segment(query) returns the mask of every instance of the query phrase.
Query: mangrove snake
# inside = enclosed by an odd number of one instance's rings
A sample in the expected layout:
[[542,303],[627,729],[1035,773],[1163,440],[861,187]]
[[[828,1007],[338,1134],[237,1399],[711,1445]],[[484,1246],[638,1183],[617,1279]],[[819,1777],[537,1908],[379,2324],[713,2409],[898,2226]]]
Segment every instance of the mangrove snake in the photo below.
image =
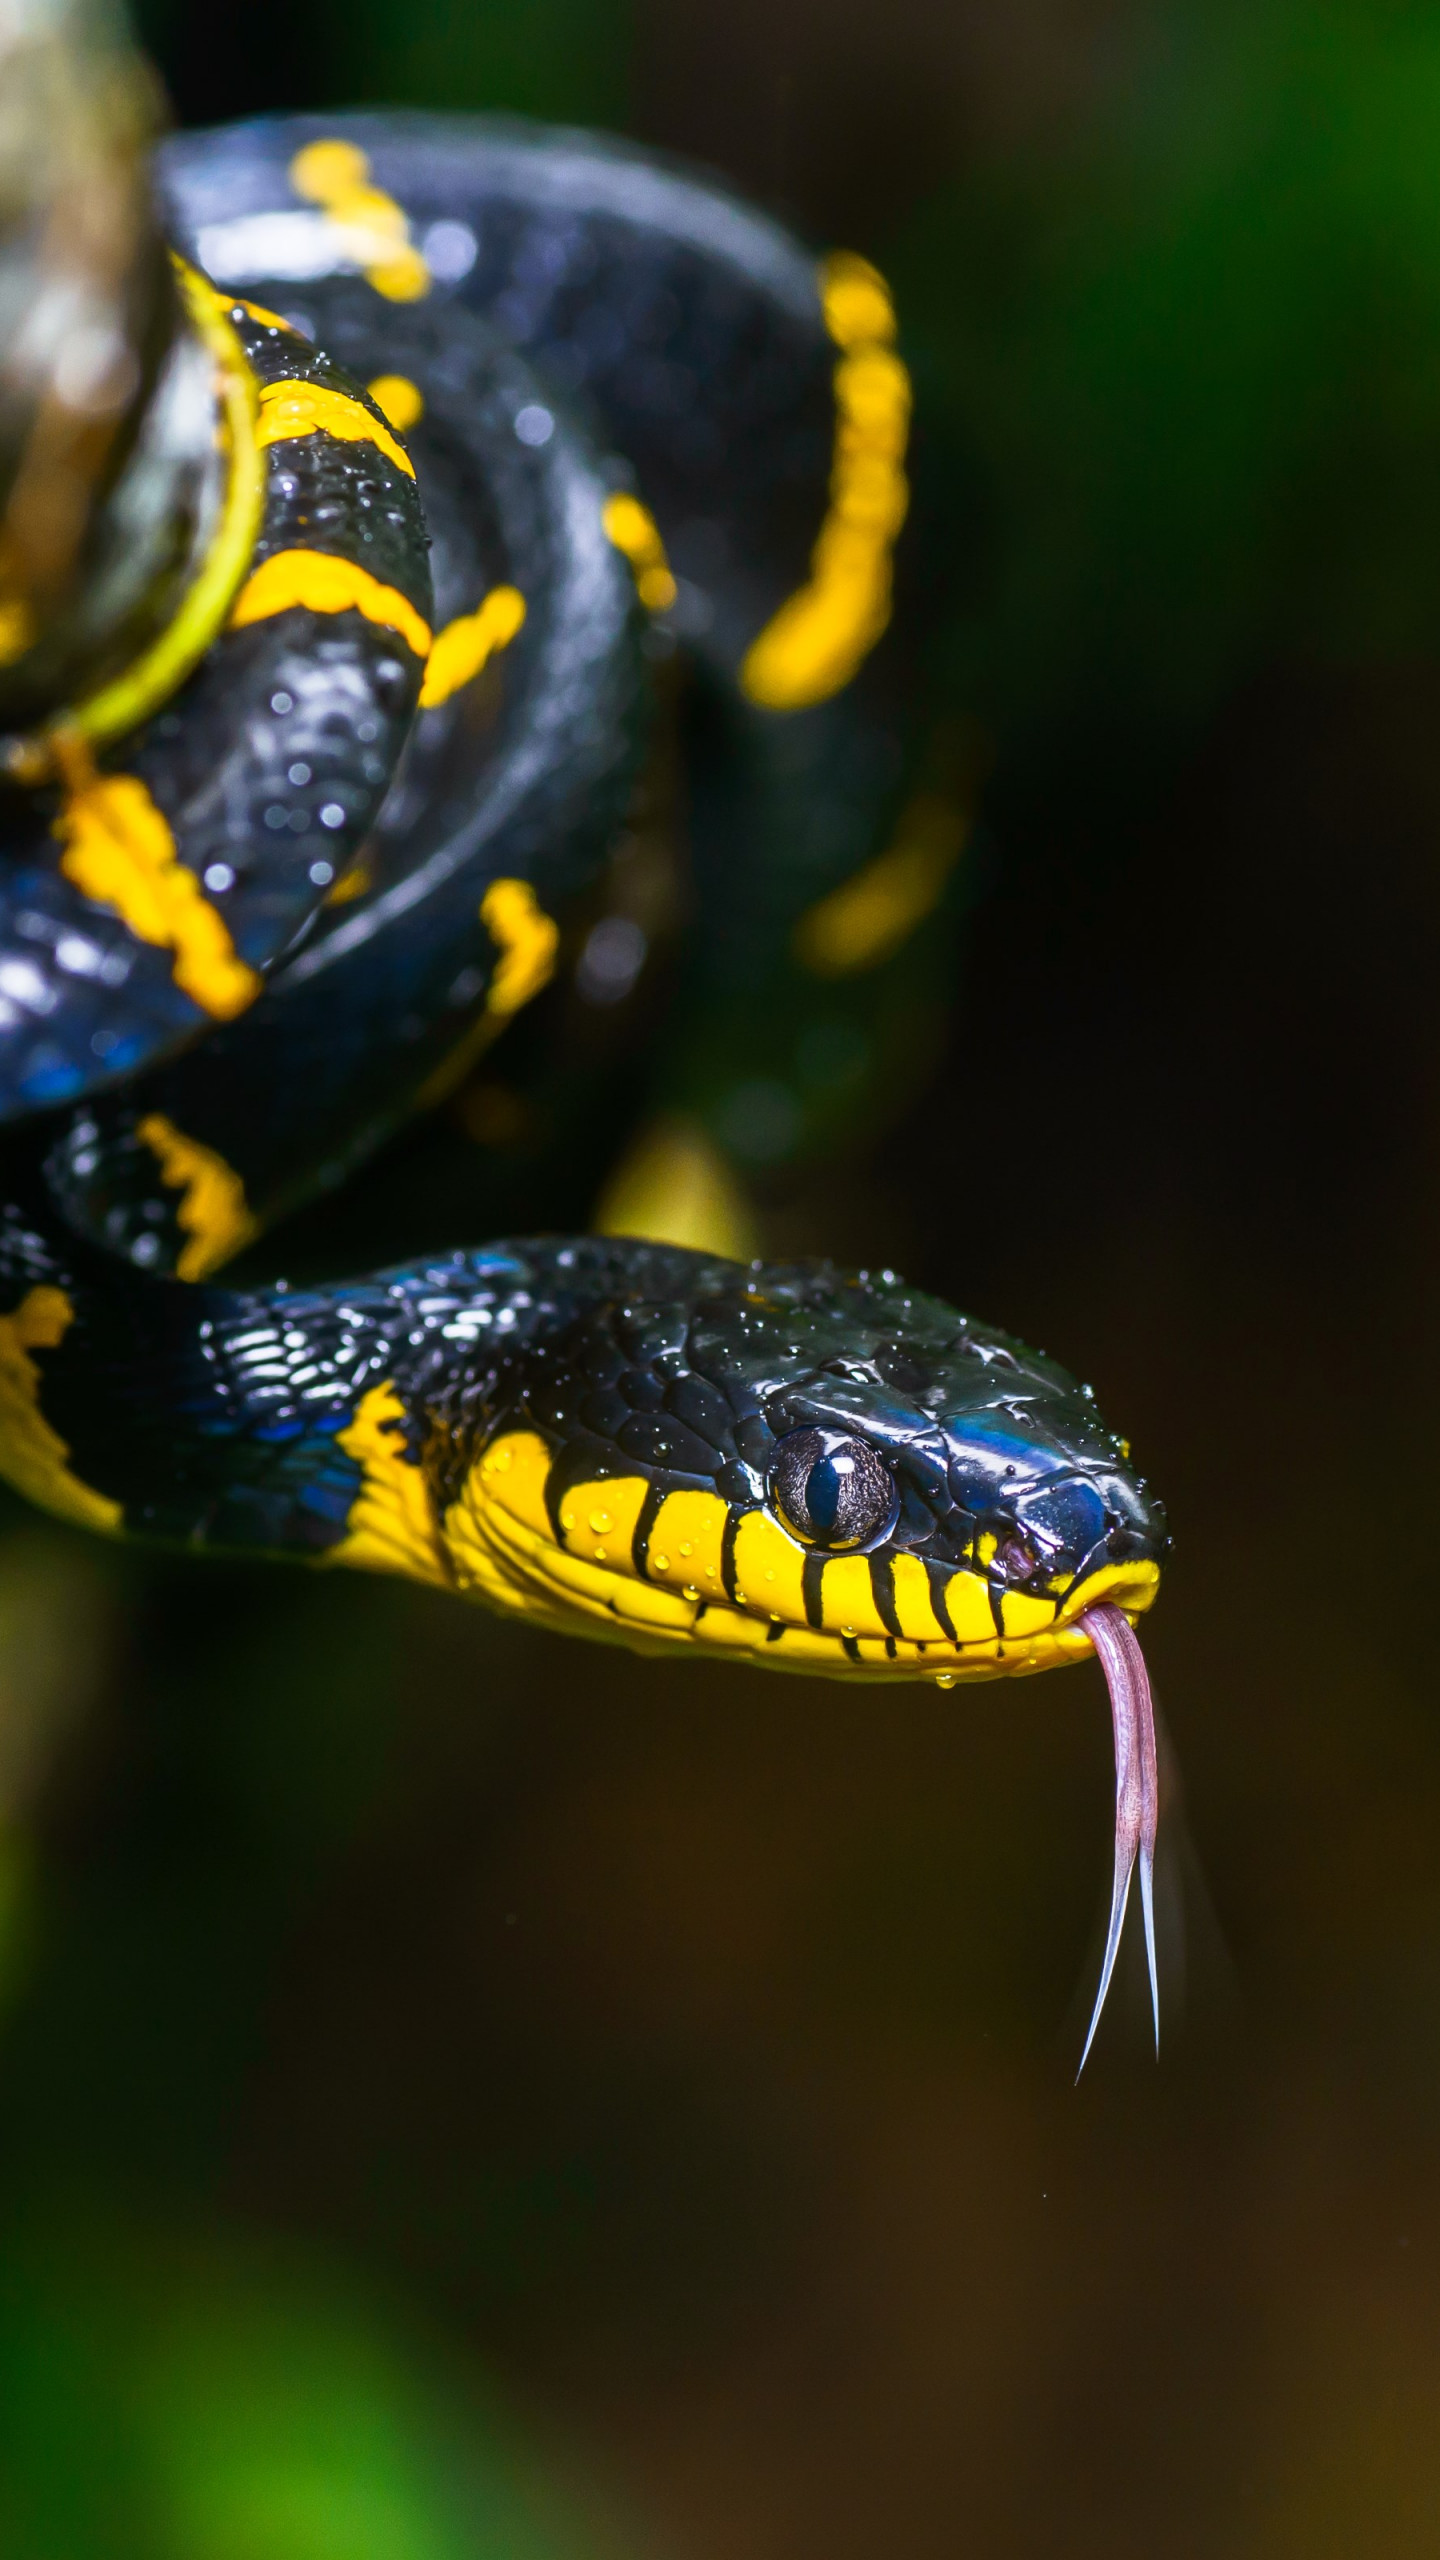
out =
[[[920,1038],[926,973],[944,967],[960,826],[927,772],[922,688],[903,610],[909,388],[884,280],[858,256],[822,261],[720,190],[626,147],[496,120],[395,116],[270,122],[172,141],[159,161],[174,284],[139,211],[109,281],[131,355],[99,416],[68,576],[43,578],[31,493],[62,443],[64,329],[47,378],[12,405],[0,576],[0,708],[9,725],[0,898],[0,1108],[9,1124],[0,1251],[0,1470],[25,1496],[86,1527],[200,1549],[401,1573],[557,1630],[852,1680],[966,1681],[1100,1655],[1118,1750],[1115,1877],[1098,2019],[1138,1858],[1153,1982],[1154,1733],[1134,1619],[1154,1597],[1164,1518],[1089,1397],[1060,1367],[898,1280],[610,1235],[501,1243],[326,1287],[219,1285],[208,1276],[279,1214],[357,1165],[403,1118],[449,1092],[522,1010],[563,1046],[564,1023],[531,1002],[564,969],[640,976],[635,920],[594,910],[635,785],[656,686],[687,779],[690,906],[652,1091],[719,1185],[831,1142]],[[55,288],[42,251],[26,286],[32,316]],[[565,1106],[584,1119],[586,1075],[575,1058]]]

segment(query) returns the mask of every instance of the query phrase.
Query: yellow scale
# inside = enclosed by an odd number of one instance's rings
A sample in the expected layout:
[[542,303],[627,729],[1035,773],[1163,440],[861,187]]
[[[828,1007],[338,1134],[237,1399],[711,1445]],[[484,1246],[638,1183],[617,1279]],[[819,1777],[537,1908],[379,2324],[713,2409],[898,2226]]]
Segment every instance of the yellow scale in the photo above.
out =
[[[996,1634],[984,1568],[950,1576],[945,1593],[959,1645],[951,1645],[934,1613],[926,1567],[912,1555],[894,1559],[895,1610],[902,1632],[891,1650],[864,1555],[828,1556],[821,1567],[821,1628],[807,1625],[802,1578],[807,1552],[763,1509],[742,1516],[734,1541],[735,1599],[725,1590],[723,1551],[730,1509],[717,1493],[681,1489],[666,1496],[653,1519],[643,1577],[634,1567],[634,1540],[650,1486],[640,1475],[598,1479],[573,1485],[562,1498],[557,1545],[546,1497],[553,1459],[540,1435],[522,1429],[500,1435],[480,1457],[442,1522],[440,1536],[456,1586],[498,1607],[558,1627],[574,1627],[577,1614],[591,1621],[590,1632],[646,1649],[689,1639],[708,1649],[747,1653],[766,1667],[899,1677],[930,1668],[941,1683],[1007,1670],[1024,1671],[1089,1654],[1088,1637],[1058,1620],[1056,1601],[1011,1591],[1002,1597],[1003,1638]],[[1154,1568],[1137,1567],[1091,1578],[1086,1603],[1105,1595],[1138,1608],[1148,1596]]]

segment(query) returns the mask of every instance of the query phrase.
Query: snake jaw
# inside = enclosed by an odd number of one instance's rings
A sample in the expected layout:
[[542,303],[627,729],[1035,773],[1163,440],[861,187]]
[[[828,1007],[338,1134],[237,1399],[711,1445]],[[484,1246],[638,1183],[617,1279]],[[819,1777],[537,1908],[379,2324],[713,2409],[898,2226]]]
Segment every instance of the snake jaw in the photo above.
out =
[[1153,1705],[1147,1669],[1137,1635],[1122,1608],[1109,1599],[1094,1602],[1079,1613],[1076,1623],[1088,1637],[1105,1673],[1112,1711],[1116,1775],[1114,1857],[1111,1904],[1100,1980],[1077,2075],[1083,2072],[1106,2001],[1121,1939],[1132,1877],[1138,1861],[1156,2051],[1159,2047],[1159,2012],[1153,1900],[1153,1861],[1158,1819],[1158,1771]]

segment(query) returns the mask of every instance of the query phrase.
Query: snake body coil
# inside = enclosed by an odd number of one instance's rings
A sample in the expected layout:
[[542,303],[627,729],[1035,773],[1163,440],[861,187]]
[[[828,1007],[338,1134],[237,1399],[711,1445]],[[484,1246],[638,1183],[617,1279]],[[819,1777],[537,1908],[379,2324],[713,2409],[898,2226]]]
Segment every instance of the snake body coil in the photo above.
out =
[[[16,656],[0,902],[0,1112],[10,1121],[0,1253],[0,1469],[29,1497],[85,1525],[202,1548],[400,1572],[560,1629],[849,1678],[984,1678],[1105,1652],[1127,1733],[1149,1729],[1123,1646],[1157,1582],[1165,1522],[1088,1398],[1060,1368],[883,1274],[737,1261],[623,1237],[502,1244],[323,1289],[222,1287],[207,1276],[275,1217],[364,1158],[398,1122],[452,1088],[573,954],[572,914],[592,915],[655,717],[689,777],[689,917],[651,1095],[733,1171],[755,1174],[863,1125],[892,1063],[923,1052],[926,988],[944,967],[963,815],[935,781],[904,589],[909,390],[884,281],[855,256],[815,263],[771,223],[690,177],[620,147],[490,120],[391,117],[265,124],[172,142],[160,164],[168,228],[187,262],[167,326],[193,381],[208,361],[220,471],[189,595],[144,653],[48,705]],[[175,636],[224,540],[234,571],[199,657]],[[1154,1792],[1138,1742],[1131,1848],[1147,1888]],[[600,917],[583,965],[616,978],[623,917]],[[258,455],[253,524],[236,549],[248,468]]]

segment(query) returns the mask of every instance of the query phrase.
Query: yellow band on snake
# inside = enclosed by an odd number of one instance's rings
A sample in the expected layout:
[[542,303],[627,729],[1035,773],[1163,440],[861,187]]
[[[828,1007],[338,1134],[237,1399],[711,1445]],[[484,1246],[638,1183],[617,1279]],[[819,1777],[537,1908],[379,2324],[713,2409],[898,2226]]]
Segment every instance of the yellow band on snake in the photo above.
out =
[[793,712],[825,701],[849,684],[888,625],[892,610],[892,549],[907,512],[909,492],[904,469],[911,404],[910,377],[895,349],[896,321],[888,286],[869,262],[849,252],[833,252],[822,265],[820,280],[824,325],[841,354],[833,376],[836,422],[829,506],[812,551],[809,579],[786,599],[751,644],[740,667],[741,688],[752,702],[769,711]]
[[413,481],[416,476],[413,462],[383,422],[373,417],[360,401],[317,383],[296,379],[285,379],[265,384],[260,393],[259,441],[264,446],[322,431],[343,441],[370,441]]
[[230,627],[240,628],[297,607],[328,614],[355,609],[378,627],[394,629],[422,661],[428,660],[432,643],[432,630],[412,604],[398,590],[382,582],[357,563],[342,556],[301,547],[273,553],[254,570],[235,601]]

